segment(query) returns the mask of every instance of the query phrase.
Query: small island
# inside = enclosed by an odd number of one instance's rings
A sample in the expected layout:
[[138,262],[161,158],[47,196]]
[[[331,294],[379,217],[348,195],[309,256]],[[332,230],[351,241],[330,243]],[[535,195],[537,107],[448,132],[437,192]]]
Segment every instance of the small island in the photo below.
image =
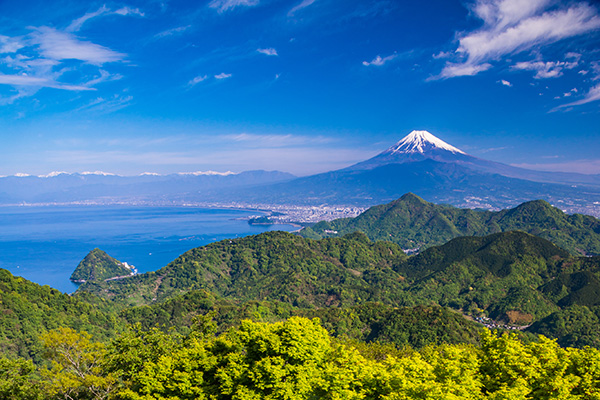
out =
[[101,281],[117,279],[135,275],[137,271],[134,266],[129,265],[125,262],[121,262],[110,256],[105,252],[97,248],[95,248],[81,261],[69,279],[75,283],[83,283],[91,281]]

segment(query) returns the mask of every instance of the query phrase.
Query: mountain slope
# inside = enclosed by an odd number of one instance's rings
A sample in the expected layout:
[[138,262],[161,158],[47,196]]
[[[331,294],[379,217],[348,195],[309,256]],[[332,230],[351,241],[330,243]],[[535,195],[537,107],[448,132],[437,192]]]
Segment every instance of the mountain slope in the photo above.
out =
[[372,158],[349,167],[345,170],[362,170],[371,169],[385,165],[399,163],[407,163],[429,159],[442,162],[459,164],[469,169],[485,173],[502,175],[507,177],[547,183],[572,184],[580,184],[600,186],[600,175],[590,175],[571,173],[560,173],[536,171],[515,167],[497,162],[481,159],[470,155],[438,138],[429,132],[414,130],[396,144]]
[[116,281],[85,283],[78,291],[90,291],[104,297],[128,305],[139,305],[157,302],[198,289],[208,290],[217,296],[235,300],[278,300],[302,307],[315,307],[352,305],[362,301],[374,301],[391,302],[392,293],[397,293],[399,289],[395,283],[402,279],[391,268],[391,264],[407,258],[396,244],[382,242],[372,243],[363,234],[354,234],[341,238],[312,241],[284,232],[268,232],[255,236],[218,242],[190,250],[160,270]]
[[108,303],[88,294],[84,296],[70,296],[47,286],[42,286],[13,275],[8,270],[0,269],[0,332],[0,350],[3,355],[14,355],[39,360],[43,349],[39,337],[42,333],[61,327],[68,327],[78,330],[85,330],[95,335],[97,339],[104,339],[112,337],[115,333],[123,329],[125,325],[110,308]]
[[87,281],[102,280],[118,277],[131,275],[134,273],[134,269],[119,261],[110,256],[102,250],[96,248],[91,251],[86,256],[79,264],[69,279],[72,281],[82,283]]
[[266,185],[258,191],[244,191],[244,197],[247,201],[277,204],[332,205],[347,205],[370,206],[391,201],[408,192],[413,192],[430,201],[472,208],[499,209],[510,207],[535,199],[543,199],[554,204],[561,204],[561,208],[571,213],[577,212],[600,216],[600,206],[597,202],[600,197],[600,175],[551,173],[527,170],[471,156],[425,131],[413,131],[399,142],[373,158],[336,171],[332,171],[271,185]]
[[[339,238],[314,241],[282,232],[271,232],[241,239],[224,241],[191,250],[160,270],[117,281],[85,283],[77,292],[88,291],[115,302],[120,306],[156,304],[195,290],[206,290],[219,297],[234,301],[277,301],[301,307],[350,307],[368,301],[377,301],[390,306],[407,306],[437,304],[477,315],[482,311],[495,318],[518,323],[528,323],[560,310],[563,298],[572,294],[568,304],[586,305],[587,297],[579,295],[600,290],[600,258],[573,258],[568,252],[541,238],[522,232],[504,232],[482,237],[459,237],[441,246],[433,247],[416,256],[406,258],[399,247],[391,243],[369,241],[364,235],[356,233]],[[566,287],[559,296],[545,287],[562,274],[589,273],[591,278],[577,286]]]
[[482,210],[462,209],[446,205],[435,205],[409,192],[396,200],[387,204],[372,207],[357,217],[334,220],[329,222],[321,222],[309,228],[303,229],[299,234],[307,237],[316,238],[342,235],[356,231],[364,232],[371,240],[387,240],[398,244],[405,249],[423,248],[444,243],[453,238],[461,236],[481,236],[503,231],[520,230],[545,238],[575,254],[600,254],[600,220],[593,217],[579,214],[569,215],[541,200],[526,202],[514,208],[495,212]]

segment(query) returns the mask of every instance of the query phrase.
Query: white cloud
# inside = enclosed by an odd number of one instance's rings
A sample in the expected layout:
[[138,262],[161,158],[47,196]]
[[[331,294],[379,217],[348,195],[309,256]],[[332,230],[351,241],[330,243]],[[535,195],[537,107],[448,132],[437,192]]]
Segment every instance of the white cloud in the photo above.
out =
[[219,74],[214,76],[215,78],[220,80],[222,79],[226,79],[232,77],[232,74],[222,73]]
[[554,78],[562,76],[563,72],[562,73],[563,68],[570,69],[574,68],[579,64],[576,62],[550,62],[536,61],[534,62],[529,61],[525,62],[518,62],[511,68],[521,70],[527,70],[536,71],[535,79]]
[[99,69],[100,76],[98,77],[90,80],[85,83],[85,86],[91,87],[100,83],[111,81],[119,80],[123,78],[123,76],[119,74],[111,74],[105,70]]
[[556,111],[564,108],[577,106],[581,105],[600,100],[600,83],[590,89],[585,95],[582,99],[566,104],[556,107],[551,111]]
[[144,13],[137,8],[123,7],[117,10],[113,11],[104,5],[97,10],[93,12],[87,13],[80,17],[72,21],[72,23],[64,30],[67,32],[74,32],[79,31],[85,22],[93,18],[101,16],[114,14],[124,16],[131,15],[135,15],[143,17]]
[[512,85],[509,81],[505,80],[501,80],[500,83],[505,86],[512,87]]
[[99,97],[91,101],[87,104],[78,108],[76,111],[80,111],[84,110],[96,112],[101,114],[105,114],[117,111],[130,105],[133,100],[133,96],[123,96],[116,94],[107,98],[103,97]]
[[96,11],[84,14],[83,16],[73,20],[71,24],[64,31],[70,32],[74,32],[79,31],[84,23],[88,20],[107,13],[111,10],[104,5]]
[[260,0],[213,0],[209,3],[209,7],[216,9],[220,13],[222,13],[239,6],[245,6],[249,7],[258,5]]
[[102,64],[112,62],[122,61],[126,55],[94,43],[80,40],[72,34],[59,31],[53,28],[45,27],[40,27],[32,34],[33,42],[38,44],[42,55],[47,58],[53,60],[65,60],[72,59],[79,60],[94,64]]
[[183,33],[184,32],[188,30],[193,26],[189,25],[186,25],[188,26],[182,26],[166,30],[158,33],[153,36],[158,39],[159,39],[172,36]]
[[95,90],[95,89],[85,86],[65,84],[57,82],[48,78],[23,75],[8,75],[0,74],[0,84],[5,84],[15,86],[22,86],[45,87],[73,91],[84,91]]
[[371,61],[370,62],[364,61],[361,63],[365,66],[372,66],[370,65],[379,66],[383,66],[385,63],[394,59],[398,56],[395,53],[393,54],[382,58],[379,54]]
[[206,75],[202,75],[204,76],[197,76],[188,82],[189,87],[190,86],[194,86],[199,83],[207,79],[209,77]]
[[316,0],[303,0],[301,3],[294,7],[289,11],[287,15],[291,17],[292,16],[298,11],[307,7],[313,4]]
[[131,8],[126,6],[114,11],[114,14],[122,15],[123,16],[132,15],[136,15],[142,17],[146,15],[137,8]]
[[456,55],[464,59],[460,64],[448,62],[438,78],[450,78],[455,76],[472,75],[490,68],[489,61],[500,59],[507,55],[514,54],[553,43],[563,39],[583,34],[600,28],[600,18],[597,14],[597,10],[586,3],[574,4],[568,8],[552,9],[545,12],[554,2],[550,0],[478,0],[473,8],[474,14],[485,22],[481,29],[460,36]]
[[259,48],[258,50],[257,48],[257,52],[270,56],[278,56],[276,49],[272,48],[267,48],[263,49]]
[[463,64],[447,63],[440,76],[440,77],[445,78],[455,77],[462,76],[473,76],[483,71],[490,69],[492,65],[488,63],[478,64]]
[[0,35],[0,54],[12,53],[16,52],[25,46],[19,39],[14,38],[2,35]]

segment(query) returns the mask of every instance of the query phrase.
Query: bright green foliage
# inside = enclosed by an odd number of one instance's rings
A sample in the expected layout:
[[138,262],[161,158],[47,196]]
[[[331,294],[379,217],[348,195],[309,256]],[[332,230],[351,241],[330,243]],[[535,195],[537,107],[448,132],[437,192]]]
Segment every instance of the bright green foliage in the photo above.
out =
[[92,342],[90,335],[84,331],[80,333],[70,328],[61,328],[42,334],[41,339],[45,346],[47,358],[51,361],[51,368],[41,371],[46,380],[46,389],[48,394],[53,397],[69,399],[91,399],[98,400],[107,399],[114,389],[116,384],[116,379],[112,376],[103,372],[102,363],[106,362],[104,344]]
[[[396,243],[405,249],[424,248],[442,244],[459,236],[481,236],[499,232],[518,230],[524,231],[546,239],[576,255],[591,254],[600,255],[600,220],[593,217],[579,214],[569,215],[541,200],[524,203],[514,208],[495,212],[481,210],[461,209],[446,205],[438,205],[428,202],[409,192],[399,199],[387,204],[372,207],[356,218],[345,218],[327,222],[321,222],[300,232],[304,237],[315,239],[339,236],[356,231],[362,231],[372,240],[384,240]],[[336,235],[325,231],[338,232]]]
[[73,281],[88,281],[103,280],[116,277],[131,275],[132,270],[119,261],[110,256],[105,252],[97,248],[95,248],[82,260],[72,274],[70,278]]
[[31,360],[19,359],[14,359],[0,358],[0,398],[4,400],[39,400],[43,399],[40,379],[36,374],[36,369]]
[[418,352],[408,350],[381,357],[366,358],[354,348],[332,340],[316,320],[293,317],[284,322],[265,324],[246,321],[238,328],[217,337],[202,335],[183,341],[171,352],[146,360],[133,376],[134,385],[124,386],[116,397],[129,400],[172,399],[409,399],[598,399],[600,395],[600,352],[590,348],[582,350],[560,348],[554,341],[541,337],[539,341],[525,344],[513,334],[495,335],[488,331],[483,331],[481,348],[468,345],[446,345],[427,347]]
[[200,399],[212,400],[255,399],[278,400],[331,399],[430,400],[539,399],[600,400],[600,351],[589,347],[584,349],[562,348],[554,341],[541,337],[536,341],[524,343],[513,333],[498,334],[484,329],[481,334],[481,345],[447,344],[425,347],[420,350],[387,348],[377,343],[353,346],[351,341],[333,340],[317,319],[292,317],[284,321],[271,324],[243,321],[240,326],[214,336],[214,328],[208,319],[202,320],[185,336],[153,329],[146,331],[135,328],[121,335],[107,347],[92,342],[87,334],[65,329],[49,332],[42,337],[53,365],[51,370],[42,369],[40,380],[31,362],[0,359],[0,393],[7,399],[80,399],[177,400]]

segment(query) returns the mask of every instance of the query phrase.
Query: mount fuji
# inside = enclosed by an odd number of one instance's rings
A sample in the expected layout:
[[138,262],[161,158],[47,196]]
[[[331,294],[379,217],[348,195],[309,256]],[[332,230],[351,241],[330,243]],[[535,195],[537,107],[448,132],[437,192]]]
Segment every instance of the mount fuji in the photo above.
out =
[[413,192],[431,202],[446,203],[461,207],[495,209],[512,207],[529,200],[543,199],[569,212],[580,212],[600,215],[600,204],[596,204],[600,198],[600,175],[588,175],[569,173],[553,173],[529,170],[475,157],[446,142],[427,131],[415,130],[395,144],[374,157],[339,170],[296,179],[289,182],[271,185],[263,189],[258,197],[249,193],[249,198],[272,203],[336,204],[369,206],[394,200],[408,192]]
[[422,161],[428,159],[446,163],[455,163],[477,171],[501,175],[508,177],[548,183],[575,184],[582,184],[600,187],[600,175],[590,175],[571,173],[547,172],[524,169],[497,162],[482,159],[472,156],[440,139],[427,131],[414,130],[393,146],[372,158],[349,167],[345,170],[361,170],[371,169],[389,164],[415,162]]

